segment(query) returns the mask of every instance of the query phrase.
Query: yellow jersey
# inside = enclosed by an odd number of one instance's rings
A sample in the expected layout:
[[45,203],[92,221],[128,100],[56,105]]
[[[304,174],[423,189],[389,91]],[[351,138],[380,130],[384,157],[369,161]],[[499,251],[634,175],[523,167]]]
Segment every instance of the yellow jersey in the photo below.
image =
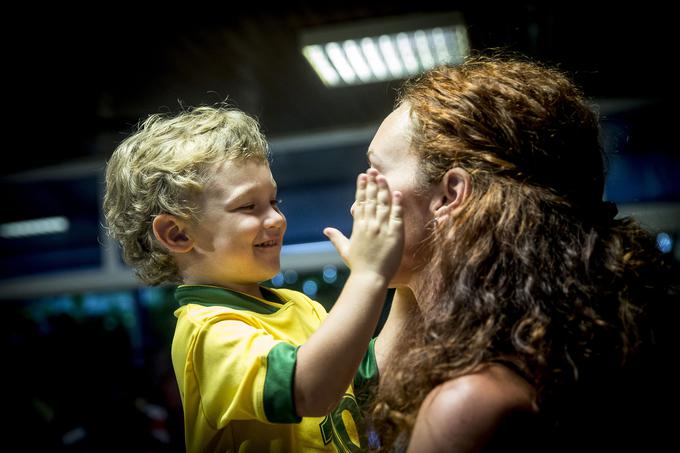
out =
[[[323,306],[302,293],[290,290],[262,288],[265,300],[220,287],[196,285],[181,285],[174,294],[181,307],[175,313],[177,324],[172,345],[172,360],[184,409],[186,446],[188,452],[346,452],[359,451],[366,448],[366,437],[361,427],[360,411],[351,385],[334,411],[325,417],[298,417],[294,408],[293,383],[297,350],[320,325],[327,315]],[[373,340],[355,378],[355,385],[377,378]]]

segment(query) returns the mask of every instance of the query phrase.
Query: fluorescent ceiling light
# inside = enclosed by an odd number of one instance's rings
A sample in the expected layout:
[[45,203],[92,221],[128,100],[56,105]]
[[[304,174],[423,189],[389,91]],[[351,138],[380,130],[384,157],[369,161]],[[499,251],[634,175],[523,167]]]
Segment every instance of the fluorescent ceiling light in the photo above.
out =
[[440,14],[397,17],[373,22],[360,22],[345,26],[339,26],[305,31],[302,36],[302,53],[325,85],[331,87],[354,85],[409,77],[441,64],[455,64],[461,62],[469,53],[469,47],[466,28],[459,13]]
[[392,38],[387,35],[383,35],[378,38],[379,47],[388,65],[392,78],[399,78],[403,77],[405,73],[404,68],[395,48]]
[[304,48],[303,53],[309,62],[314,61],[313,65],[317,73],[324,83],[326,85],[336,85],[340,82],[340,77],[328,59],[322,47],[318,45],[312,45]]
[[69,222],[67,218],[62,216],[41,218],[29,220],[0,224],[0,237],[8,239],[27,237],[50,234],[65,233],[69,228]]

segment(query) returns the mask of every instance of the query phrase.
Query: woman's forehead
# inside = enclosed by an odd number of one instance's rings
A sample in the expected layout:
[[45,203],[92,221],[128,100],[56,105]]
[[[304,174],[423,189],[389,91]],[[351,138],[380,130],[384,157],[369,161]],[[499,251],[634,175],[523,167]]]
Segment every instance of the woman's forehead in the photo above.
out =
[[409,110],[402,106],[389,114],[382,123],[370,145],[369,150],[369,157],[379,159],[387,157],[393,154],[401,154],[409,149],[410,145],[410,136],[412,125]]

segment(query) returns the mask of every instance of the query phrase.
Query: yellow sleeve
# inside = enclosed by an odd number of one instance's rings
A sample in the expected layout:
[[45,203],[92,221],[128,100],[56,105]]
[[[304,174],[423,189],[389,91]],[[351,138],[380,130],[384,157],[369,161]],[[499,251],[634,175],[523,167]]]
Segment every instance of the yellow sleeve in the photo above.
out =
[[208,421],[219,430],[232,420],[258,420],[264,422],[299,422],[300,418],[296,415],[293,400],[293,379],[297,350],[295,346],[275,339],[266,332],[239,320],[222,320],[205,326],[197,337],[193,347],[192,360],[195,375],[200,392],[201,406]]

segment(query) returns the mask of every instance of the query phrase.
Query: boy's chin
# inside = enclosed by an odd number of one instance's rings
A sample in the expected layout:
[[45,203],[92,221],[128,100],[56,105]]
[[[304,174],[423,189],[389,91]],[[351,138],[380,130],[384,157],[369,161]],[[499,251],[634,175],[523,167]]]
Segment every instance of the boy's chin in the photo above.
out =
[[262,280],[261,278],[260,283],[269,281],[274,279],[281,271],[280,267],[279,267],[274,270],[272,270],[263,275]]

